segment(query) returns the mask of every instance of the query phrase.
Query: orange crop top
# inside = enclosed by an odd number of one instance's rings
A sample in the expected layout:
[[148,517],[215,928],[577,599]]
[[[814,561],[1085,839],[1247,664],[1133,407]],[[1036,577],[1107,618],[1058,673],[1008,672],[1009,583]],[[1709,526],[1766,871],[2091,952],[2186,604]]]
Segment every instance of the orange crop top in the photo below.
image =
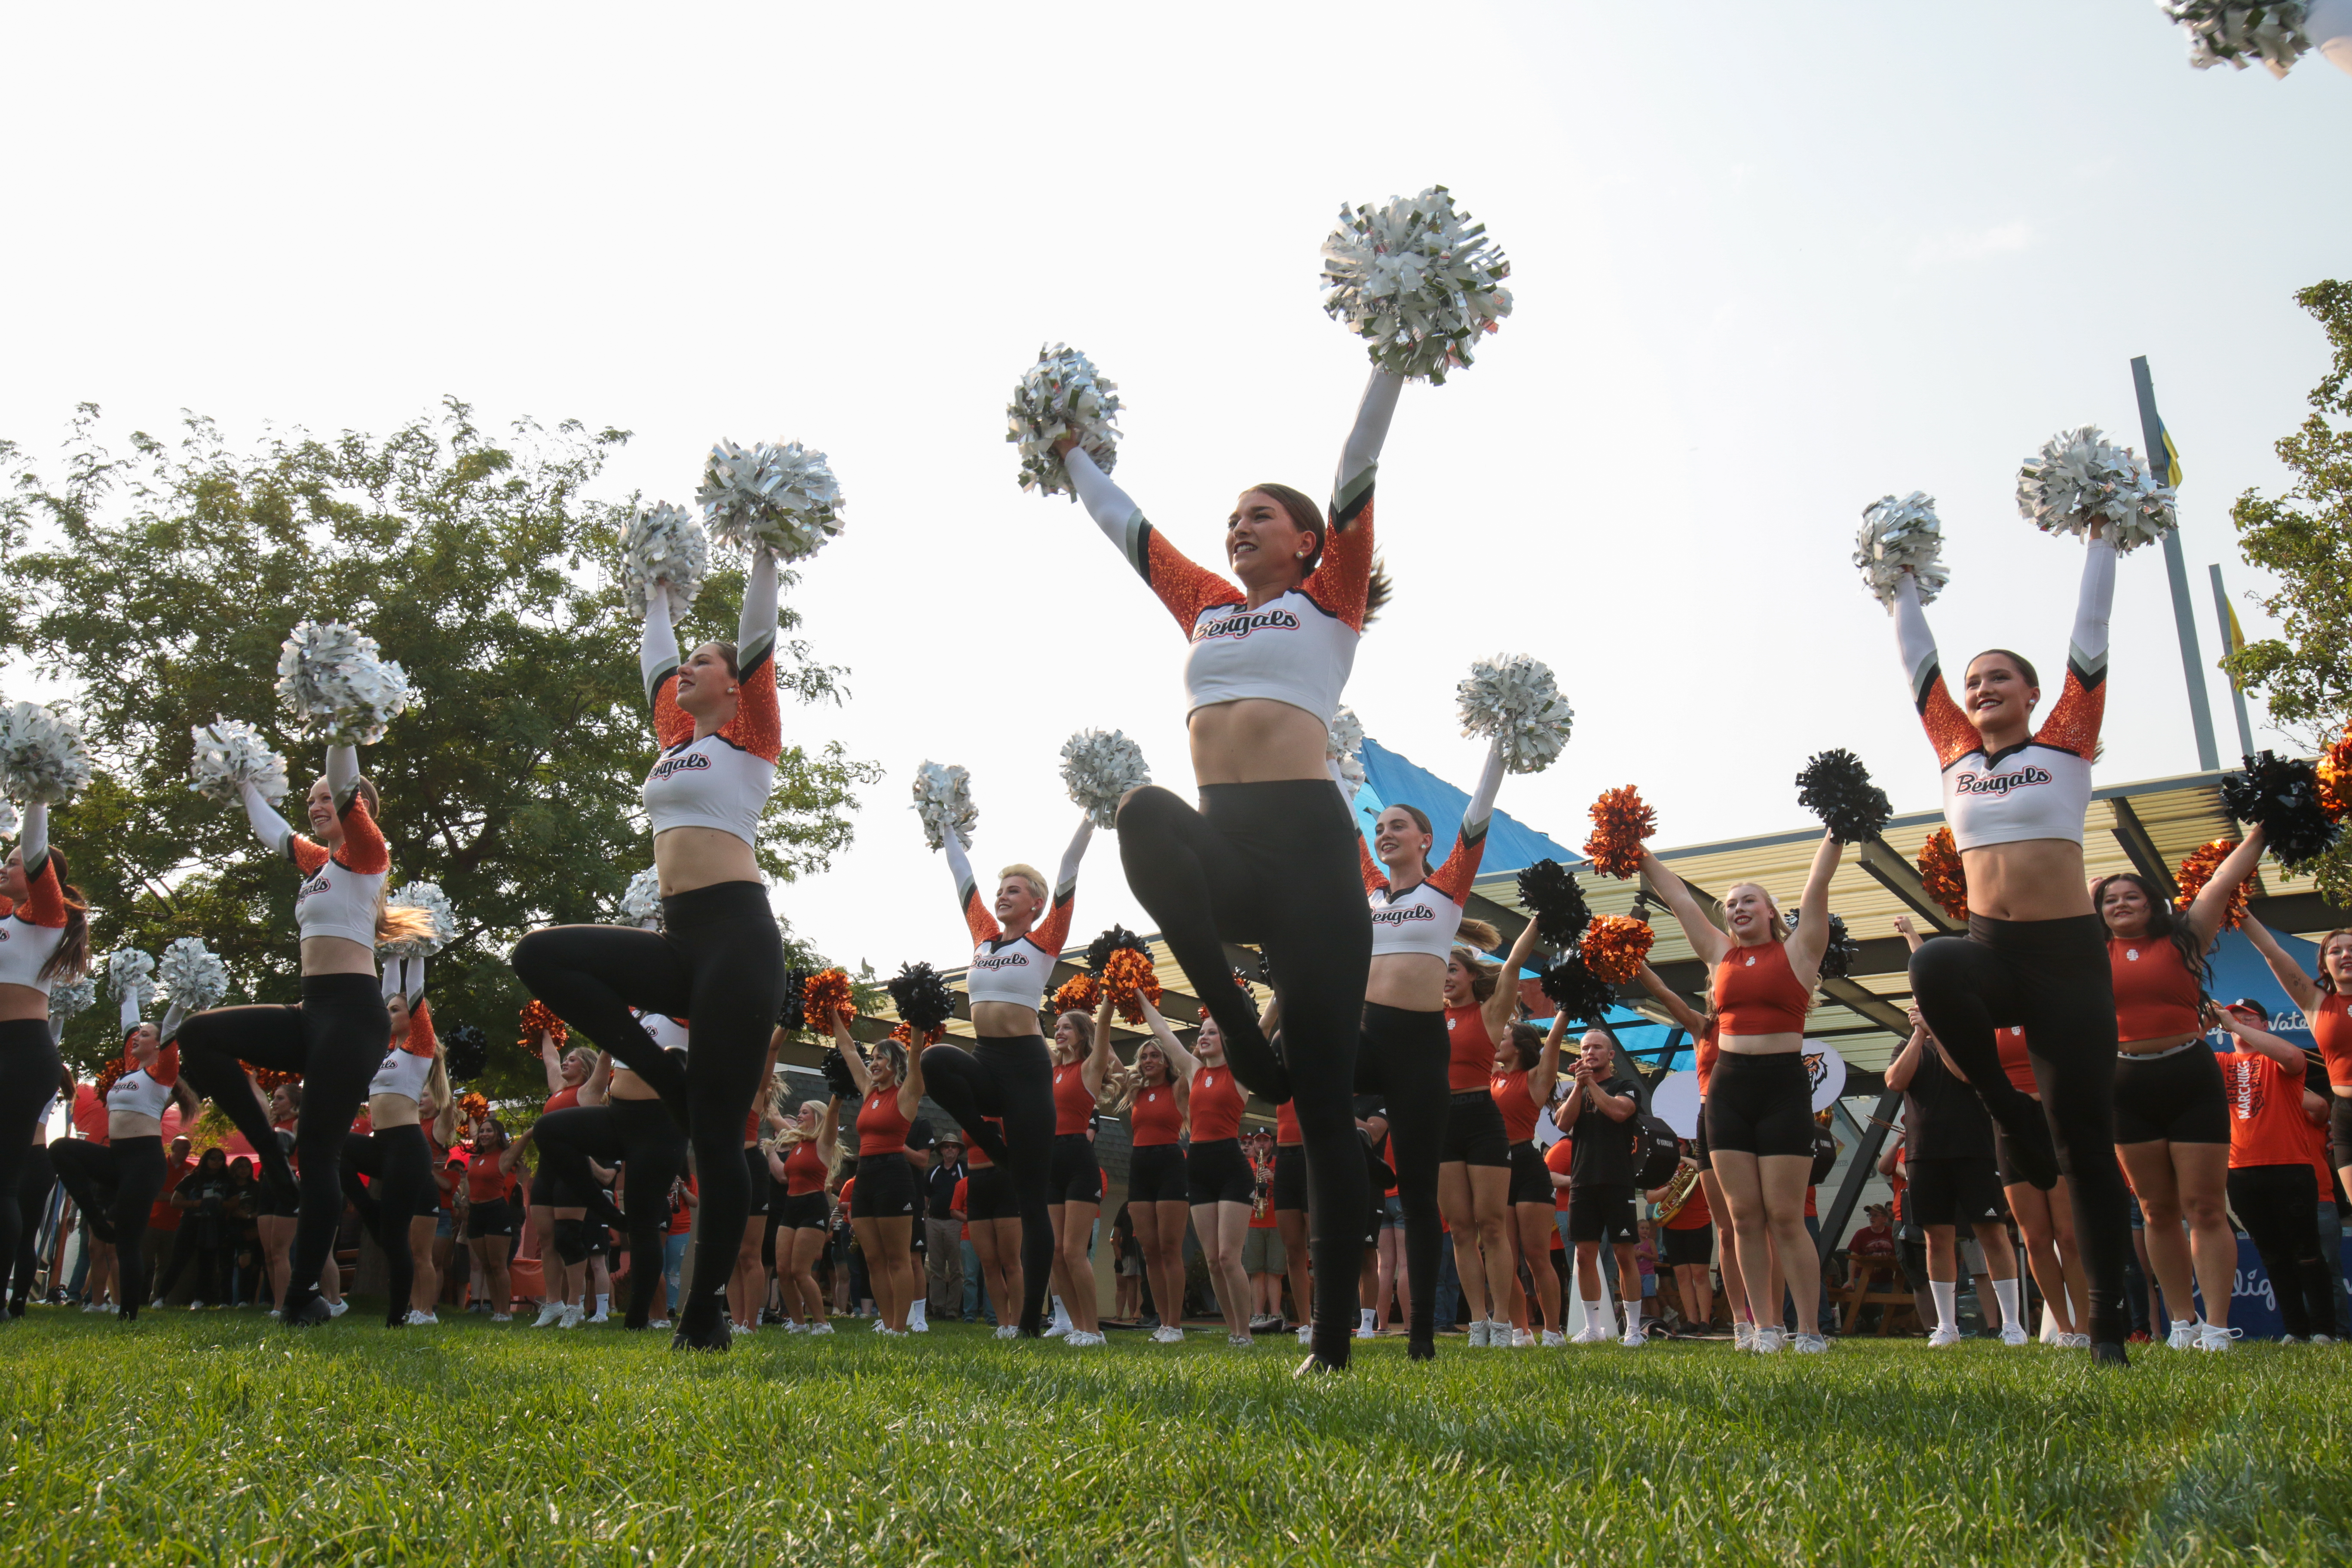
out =
[[2352,1012],[2344,994],[2330,992],[2325,994],[2320,1007],[2308,1017],[2310,1029],[2325,1060],[2331,1086],[2352,1090]]
[[904,1152],[906,1135],[910,1126],[908,1119],[900,1113],[898,1103],[898,1090],[896,1086],[874,1091],[866,1095],[856,1118],[860,1157]]
[[1482,1007],[1475,1005],[1445,1009],[1445,1023],[1449,1037],[1449,1089],[1456,1094],[1486,1089],[1496,1060],[1495,1046],[1485,1026]]
[[1083,1063],[1070,1063],[1054,1068],[1053,1094],[1055,1110],[1055,1136],[1083,1135],[1087,1131],[1097,1104],[1096,1096],[1086,1088]]
[[1133,1148],[1176,1144],[1181,1118],[1175,1088],[1163,1084],[1139,1089],[1129,1110]]
[[1203,1066],[1193,1078],[1191,1089],[1192,1142],[1196,1143],[1237,1140],[1246,1097],[1227,1065]]
[[1303,1134],[1298,1125],[1294,1101],[1285,1100],[1276,1107],[1276,1142],[1278,1147],[1303,1147]]
[[804,1140],[794,1144],[784,1163],[787,1196],[799,1197],[822,1191],[829,1173],[814,1140]]
[[2168,936],[2110,939],[2107,943],[2120,1043],[2129,1043],[2202,1034],[2204,1026],[2199,1007],[2202,986],[2183,961],[2179,948]]
[[2012,1026],[1997,1028],[1996,1037],[2000,1062],[2013,1086],[2025,1094],[2038,1098],[2039,1092],[2029,1058],[2029,1043],[2022,1026]]
[[1489,1081],[1489,1092],[1502,1116],[1507,1142],[1512,1144],[1530,1142],[1534,1136],[1538,1110],[1528,1092],[1529,1072],[1515,1068],[1512,1072],[1491,1075]]
[[1737,1037],[1802,1033],[1811,996],[1792,974],[1784,942],[1768,941],[1751,945],[1735,945],[1716,967],[1715,1000],[1720,1035]]
[[1721,1053],[1718,1037],[1721,1020],[1717,1017],[1709,1020],[1706,1028],[1695,1044],[1695,1064],[1700,1100],[1705,1100],[1711,1076]]

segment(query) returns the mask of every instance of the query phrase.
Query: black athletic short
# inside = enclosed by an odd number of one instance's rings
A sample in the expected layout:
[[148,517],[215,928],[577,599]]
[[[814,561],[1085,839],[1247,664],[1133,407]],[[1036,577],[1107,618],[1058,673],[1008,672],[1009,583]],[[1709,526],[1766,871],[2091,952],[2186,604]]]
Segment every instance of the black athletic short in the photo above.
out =
[[[1287,1210],[1305,1211],[1308,1206],[1305,1153],[1303,1145],[1277,1145],[1276,1152],[1273,1194],[1273,1207],[1277,1212]],[[2352,1105],[2351,1100],[2340,1103]]]
[[1507,1151],[1510,1172],[1508,1201],[1511,1205],[1538,1205],[1549,1210],[1555,1206],[1554,1190],[1550,1182],[1550,1170],[1531,1141],[1510,1145]]
[[1510,1164],[1509,1143],[1502,1117],[1488,1089],[1485,1088],[1454,1093],[1451,1099],[1440,1155],[1440,1163],[1459,1163],[1473,1166],[1507,1167]]
[[917,1183],[911,1167],[902,1151],[860,1156],[852,1199],[852,1218],[914,1217],[919,1208]]
[[1815,1125],[1812,1115],[1811,1079],[1800,1051],[1753,1055],[1726,1051],[1717,1058],[1705,1103],[1706,1136],[1710,1152],[1746,1152],[1759,1157],[1813,1155]]
[[2340,1170],[2347,1166],[2352,1166],[2352,1098],[2330,1093],[2330,1162],[2332,1169]]
[[1685,1229],[1661,1228],[1659,1234],[1661,1244],[1661,1265],[1667,1268],[1688,1266],[1705,1267],[1712,1263],[1715,1239],[1712,1223]]
[[2154,1057],[2118,1056],[2114,1077],[2114,1138],[2118,1146],[2158,1141],[2189,1143],[2229,1143],[2230,1116],[2225,1088],[2215,1055],[2201,1039],[2182,1049]]
[[[1999,1180],[2003,1188],[2019,1184],[2030,1184],[2019,1173],[2011,1141],[2005,1130],[1995,1124],[1994,1129],[1995,1163]],[[2052,1187],[2039,1190],[2054,1190],[2054,1181]]]
[[502,1198],[471,1203],[466,1230],[467,1239],[510,1238],[515,1235],[516,1218],[512,1206]]
[[1255,1196],[1255,1174],[1241,1148],[1238,1138],[1192,1142],[1187,1156],[1188,1201],[1194,1206],[1223,1202],[1253,1204]]
[[1079,1203],[1099,1205],[1102,1200],[1101,1173],[1091,1138],[1083,1133],[1055,1135],[1052,1147],[1049,1180],[1049,1202],[1055,1204]]
[[1572,1243],[1601,1242],[1633,1244],[1638,1240],[1633,1186],[1629,1184],[1612,1184],[1571,1187],[1567,1239]]
[[1907,1160],[1908,1182],[1905,1203],[1906,1218],[1921,1226],[1970,1226],[1999,1221],[2006,1215],[2006,1204],[1995,1162],[1979,1155],[1952,1159]]
[[1129,1184],[1130,1201],[1181,1203],[1190,1203],[1186,1157],[1181,1145],[1169,1143],[1135,1147],[1130,1153]]
[[1693,1142],[1693,1156],[1703,1172],[1711,1170],[1710,1145],[1708,1136],[1706,1101],[1702,1100],[1699,1113],[1696,1135]]
[[788,1194],[782,1199],[779,1213],[781,1227],[786,1229],[824,1229],[829,1226],[831,1205],[826,1193],[821,1188],[814,1192],[796,1195]]
[[992,1165],[970,1169],[967,1180],[966,1203],[966,1222],[1009,1220],[1019,1218],[1018,1198],[1010,1179],[1002,1169]]
[[766,1213],[772,1179],[764,1152],[756,1146],[744,1148],[742,1153],[750,1188],[750,1200],[747,1214],[751,1215],[761,1215]]

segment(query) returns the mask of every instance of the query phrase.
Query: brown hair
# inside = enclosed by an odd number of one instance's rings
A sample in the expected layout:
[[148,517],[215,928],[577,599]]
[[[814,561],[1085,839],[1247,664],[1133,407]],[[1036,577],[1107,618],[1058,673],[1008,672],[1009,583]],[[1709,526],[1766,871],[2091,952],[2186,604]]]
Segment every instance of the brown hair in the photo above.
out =
[[1460,944],[1473,946],[1482,951],[1490,952],[1502,945],[1502,936],[1498,930],[1488,922],[1472,918],[1464,918],[1457,926],[1457,936],[1464,941]]
[[80,889],[68,883],[69,865],[63,852],[53,845],[47,850],[50,872],[56,877],[67,912],[66,923],[58,944],[37,973],[44,983],[80,978],[89,968],[88,903]]
[[2007,648],[1996,647],[1985,650],[1971,658],[1963,668],[1963,679],[1967,669],[1972,668],[1975,663],[1986,658],[2000,658],[2008,660],[2016,669],[2029,687],[2039,689],[2041,685],[2035,667],[2022,656]]
[[1540,1059],[1545,1037],[1530,1024],[1524,1022],[1514,1022],[1507,1031],[1509,1041],[1517,1048],[1519,1071],[1531,1071]]
[[[1250,489],[1271,497],[1282,507],[1296,529],[1315,535],[1315,543],[1303,563],[1302,580],[1319,566],[1331,526],[1322,509],[1305,493],[1290,486],[1269,482],[1253,485]],[[1384,566],[1375,560],[1369,577],[1362,622],[1368,626],[1392,596],[1392,585]]]
[[2147,879],[2136,873],[2117,873],[2098,879],[2093,885],[2091,897],[2104,931],[2111,940],[2116,934],[2106,923],[2103,907],[2105,891],[2115,883],[2126,882],[2140,889],[2151,910],[2146,934],[2148,939],[2163,938],[2171,941],[2189,973],[2198,981],[2200,991],[2211,981],[2208,958],[2198,948],[2195,937],[2185,921],[2177,918],[2168,900],[2159,894]]
[[1475,1001],[1482,1004],[1492,997],[1499,983],[1502,968],[1501,963],[1486,959],[1466,946],[1456,945],[1452,952],[1453,958],[1461,963],[1471,974],[1471,990]]
[[2320,961],[2315,984],[2322,992],[2332,994],[2336,990],[2325,961],[2329,943],[2338,937],[2352,937],[2352,926],[2334,929],[2324,934],[2316,942],[2316,952]]
[[1055,1022],[1057,1026],[1064,1022],[1070,1022],[1077,1028],[1082,1044],[1081,1057],[1087,1053],[1083,1047],[1091,1044],[1092,1016],[1083,1010],[1072,1009],[1058,1014]]

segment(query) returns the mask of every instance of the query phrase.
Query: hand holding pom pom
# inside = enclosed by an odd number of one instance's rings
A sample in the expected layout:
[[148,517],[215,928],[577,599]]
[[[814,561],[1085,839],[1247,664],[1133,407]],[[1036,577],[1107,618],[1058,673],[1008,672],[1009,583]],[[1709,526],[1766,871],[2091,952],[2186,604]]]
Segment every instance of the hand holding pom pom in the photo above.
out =
[[1655,833],[1655,813],[1642,801],[1634,785],[1608,790],[1589,810],[1595,826],[1582,848],[1595,871],[1622,881],[1638,873],[1643,843]]
[[1520,901],[1537,923],[1538,940],[1555,951],[1567,952],[1579,942],[1593,919],[1575,874],[1549,858],[1528,866],[1517,875]]
[[2300,0],[2157,0],[2158,7],[2187,34],[2191,67],[2202,70],[2225,62],[2240,71],[2257,59],[2279,79],[2312,45],[2305,27],[2310,7]]
[[2335,844],[2341,829],[2323,805],[2317,765],[2308,760],[2281,760],[2268,750],[2244,759],[2244,770],[2226,775],[2221,785],[2221,805],[2235,820],[2264,826],[2266,850],[2291,870],[2296,870],[2325,855]]
[[1333,715],[1327,728],[1327,762],[1333,765],[1345,784],[1346,793],[1351,800],[1367,778],[1360,754],[1365,740],[1365,731],[1360,721],[1349,707],[1343,705]]
[[2102,523],[2119,554],[2160,538],[2179,526],[2171,489],[2157,481],[2132,450],[2108,441],[2098,428],[2088,426],[2055,435],[2020,470],[2016,494],[2021,513],[2045,532],[2088,533],[2094,525]]
[[635,874],[624,890],[619,906],[622,920],[632,925],[658,928],[664,919],[657,868],[649,867]]
[[1148,998],[1156,1006],[1163,991],[1156,973],[1156,968],[1149,953],[1131,947],[1122,947],[1109,954],[1102,971],[1102,993],[1112,999],[1123,1018],[1131,1025],[1142,1026],[1146,1018],[1137,997]]
[[1075,1012],[1092,1014],[1101,1002],[1102,981],[1093,973],[1081,973],[1066,982],[1053,994],[1052,1005],[1055,1013]]
[[854,1016],[856,1010],[853,994],[847,973],[834,966],[809,976],[803,986],[803,1014],[809,1028],[829,1034],[835,1018],[842,1016]]
[[28,701],[16,701],[0,709],[0,792],[19,803],[62,805],[89,785],[93,773],[93,761],[78,726],[40,705]]
[[1879,837],[1893,815],[1890,802],[1884,790],[1874,785],[1860,758],[1842,748],[1813,755],[1796,779],[1801,805],[1814,813],[1840,844],[1864,843]]
[[1552,670],[1541,661],[1521,655],[1478,660],[1457,688],[1459,718],[1465,734],[1501,740],[1508,773],[1522,774],[1541,772],[1556,759],[1570,734],[1574,711],[1558,690]]
[[1637,975],[1654,943],[1654,934],[1646,923],[1622,916],[1609,915],[1594,918],[1577,948],[1578,954],[1595,977],[1612,986],[1628,984]]
[[462,1120],[470,1125],[478,1127],[489,1119],[490,1110],[487,1098],[478,1091],[467,1091],[459,1098],[458,1107]]
[[1037,362],[1022,375],[1007,410],[1009,426],[1006,440],[1017,446],[1020,457],[1020,486],[1047,495],[1072,489],[1057,443],[1071,438],[1107,474],[1115,465],[1119,435],[1115,423],[1121,405],[1114,383],[1103,377],[1084,353],[1057,342],[1050,349],[1041,348]]
[[1916,582],[1920,605],[1931,603],[1948,584],[1949,572],[1941,560],[1942,538],[1940,522],[1934,510],[1934,499],[1916,490],[1903,500],[1888,495],[1866,509],[1853,559],[1870,590],[1884,605],[1893,606],[1899,584],[1906,571]]
[[399,664],[383,659],[376,641],[345,624],[304,622],[297,626],[281,646],[277,690],[282,705],[306,733],[333,744],[373,745],[382,740],[391,721],[407,709],[413,700],[408,679]]
[[119,1003],[127,1003],[134,1013],[143,1013],[151,1004],[154,990],[155,960],[150,955],[133,949],[122,949],[110,953],[106,963],[108,991]]
[[1949,826],[1939,827],[1925,843],[1916,863],[1925,889],[1953,921],[1965,921],[1969,915],[1965,867]]
[[944,1025],[954,1014],[954,995],[940,974],[927,963],[904,963],[899,973],[887,984],[899,1017],[935,1039],[944,1033]]
[[542,1035],[551,1039],[554,1048],[560,1053],[568,1046],[569,1026],[541,1000],[533,999],[526,1004],[520,1013],[521,1036],[517,1044],[535,1057],[541,1054]]
[[926,760],[918,770],[912,787],[913,805],[922,822],[928,844],[934,851],[943,847],[947,833],[953,832],[961,846],[969,849],[976,826],[977,811],[970,792],[969,771],[960,765],[941,765]]
[[67,1020],[88,1009],[94,1004],[96,996],[96,981],[86,974],[71,980],[52,982],[48,998],[48,1014],[53,1031],[60,1028]]
[[625,605],[631,617],[642,620],[646,612],[649,595],[657,590],[664,594],[672,622],[682,619],[698,595],[709,568],[709,534],[698,519],[685,509],[666,502],[635,507],[621,531],[622,578]]
[[155,973],[166,999],[184,1012],[194,1014],[217,1005],[227,994],[231,979],[225,963],[197,938],[182,936],[165,946]]
[[250,784],[264,801],[275,805],[288,795],[289,788],[285,760],[268,747],[252,725],[216,717],[211,725],[192,728],[193,744],[190,790],[207,798],[226,803],[239,799],[242,785]]
[[1083,730],[1071,737],[1061,749],[1062,776],[1073,802],[1078,804],[1097,828],[1114,828],[1119,802],[1129,791],[1150,783],[1149,772],[1139,746],[1120,731]]
[[860,1093],[856,1080],[841,1050],[836,1047],[827,1047],[821,1058],[820,1069],[834,1098],[856,1101]]
[[1366,339],[1373,363],[1390,374],[1442,384],[1450,368],[1470,364],[1477,337],[1495,331],[1512,308],[1511,293],[1501,286],[1510,270],[1508,261],[1488,238],[1485,227],[1456,208],[1449,191],[1441,185],[1381,205],[1341,209],[1339,226],[1325,241],[1322,279],[1327,313]]
[[710,537],[724,545],[750,552],[766,550],[787,563],[810,557],[839,533],[842,499],[824,453],[805,448],[798,442],[757,445],[748,449],[723,439],[712,447],[697,496]]
[[[2177,910],[2186,911],[2209,883],[2221,864],[2238,845],[2237,839],[2219,839],[2200,847],[2182,860],[2177,874],[2178,895],[2174,903]],[[2251,897],[2250,880],[2241,881],[2231,895],[2224,910],[2221,930],[2235,930],[2242,926],[2249,911]]]

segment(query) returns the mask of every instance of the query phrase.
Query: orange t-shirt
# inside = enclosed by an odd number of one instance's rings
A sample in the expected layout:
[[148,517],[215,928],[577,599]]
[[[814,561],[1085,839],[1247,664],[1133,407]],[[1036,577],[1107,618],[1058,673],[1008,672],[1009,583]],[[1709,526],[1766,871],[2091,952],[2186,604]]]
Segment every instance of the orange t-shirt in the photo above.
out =
[[2201,988],[2196,975],[2189,973],[2175,942],[2168,936],[2111,939],[2107,942],[2120,1042],[2129,1043],[2202,1033],[2203,1025],[2198,1008]]
[[[1564,1177],[1570,1175],[1572,1162],[1573,1142],[1572,1137],[1563,1136],[1549,1147],[1545,1153],[1545,1164],[1552,1173]],[[1570,1194],[1567,1187],[1554,1186],[1555,1211],[1566,1212],[1570,1206]]]
[[2309,1159],[2301,1102],[2302,1075],[2290,1073],[2270,1057],[2257,1051],[2244,1050],[2218,1054],[2230,1114],[2230,1166],[2233,1169],[2262,1166],[2304,1164]]
[[1663,1223],[1663,1228],[1675,1231],[1684,1231],[1698,1229],[1712,1223],[1711,1212],[1708,1206],[1703,1184],[1694,1186],[1684,1205],[1672,1218]]
[[1055,1110],[1055,1136],[1083,1135],[1087,1131],[1095,1110],[1096,1098],[1086,1087],[1083,1063],[1069,1063],[1053,1068],[1053,1095]]

